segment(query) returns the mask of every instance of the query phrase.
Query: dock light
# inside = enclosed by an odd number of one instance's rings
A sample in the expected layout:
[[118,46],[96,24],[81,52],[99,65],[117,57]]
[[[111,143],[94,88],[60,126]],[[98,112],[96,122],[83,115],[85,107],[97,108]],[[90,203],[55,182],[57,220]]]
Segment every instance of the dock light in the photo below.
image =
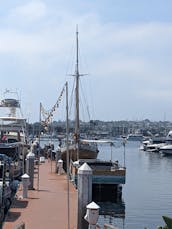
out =
[[84,218],[89,224],[89,228],[91,229],[92,227],[92,229],[96,228],[96,226],[98,219],[99,215],[99,211],[100,207],[94,202],[92,202],[86,206],[87,209],[86,214]]

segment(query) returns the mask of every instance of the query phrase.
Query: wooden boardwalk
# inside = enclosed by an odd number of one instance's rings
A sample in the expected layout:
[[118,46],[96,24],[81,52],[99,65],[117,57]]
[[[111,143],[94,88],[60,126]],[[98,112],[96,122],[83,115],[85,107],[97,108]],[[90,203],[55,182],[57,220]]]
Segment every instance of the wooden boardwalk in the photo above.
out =
[[[40,165],[40,175],[39,190],[28,190],[28,198],[22,199],[22,192],[21,187],[17,194],[17,198],[15,199],[3,225],[3,229],[13,229],[17,225],[24,221],[25,225],[25,229],[68,229],[68,203],[67,180],[66,175],[58,175],[54,172],[55,170],[55,163],[52,168],[53,168],[51,173],[51,163],[47,161]],[[69,189],[69,209],[70,229],[77,229],[77,192],[70,182]],[[37,181],[35,177],[34,187],[37,189]]]

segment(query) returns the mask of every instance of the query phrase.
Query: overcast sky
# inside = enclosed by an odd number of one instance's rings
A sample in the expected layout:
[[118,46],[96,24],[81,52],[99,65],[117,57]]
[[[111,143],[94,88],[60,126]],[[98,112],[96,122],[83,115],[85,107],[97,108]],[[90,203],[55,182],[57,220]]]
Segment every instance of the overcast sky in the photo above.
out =
[[[88,75],[81,77],[83,91],[85,91],[85,97],[90,108],[91,119],[108,120],[142,120],[147,118],[151,120],[172,120],[172,0],[146,0],[142,1],[134,0],[58,0],[26,0],[4,1],[0,0],[0,90],[2,94],[6,88],[19,91],[24,115],[31,121],[37,121],[39,117],[39,105],[41,101],[47,110],[53,107],[67,79],[70,88],[72,88],[73,78],[67,74],[73,74],[75,66],[74,60],[76,24],[79,28],[80,72]],[[63,108],[54,114],[54,120],[64,119],[64,102],[62,102]],[[87,107],[83,102],[82,106]]]

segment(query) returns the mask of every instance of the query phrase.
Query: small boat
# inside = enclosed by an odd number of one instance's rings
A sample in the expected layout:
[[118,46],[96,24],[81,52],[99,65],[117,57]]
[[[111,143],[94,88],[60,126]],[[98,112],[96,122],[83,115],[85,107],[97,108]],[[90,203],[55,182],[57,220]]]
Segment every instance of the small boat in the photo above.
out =
[[172,131],[169,131],[166,137],[165,138],[165,142],[169,144],[171,144],[172,142]]
[[76,162],[71,162],[70,167],[70,176],[72,181],[76,187],[77,189],[78,177],[78,169],[82,166],[89,166],[92,170],[92,199],[97,202],[105,201],[105,202],[109,201],[114,202],[123,200],[122,199],[122,185],[125,184],[126,174],[126,168],[118,163],[118,161],[113,162],[111,161],[107,161],[96,159],[88,159],[86,160],[82,159],[84,160],[74,161]]
[[141,145],[140,148],[140,150],[146,151],[147,149],[147,147],[150,143],[151,145],[150,139],[146,140],[144,140]]
[[160,148],[160,153],[164,155],[172,155],[172,144],[167,144],[161,147]]
[[147,144],[146,149],[147,152],[159,152],[161,148],[162,147],[166,144],[164,143],[158,143],[156,144]]
[[125,184],[126,168],[123,166],[119,165],[118,161],[113,162],[111,161],[107,161],[96,159],[86,159],[88,160],[81,159],[78,161],[72,162],[70,166],[72,167],[70,168],[71,174],[71,178],[74,183],[77,184],[77,176],[78,168],[86,162],[90,167],[91,168],[93,173],[92,184],[106,185],[111,184]]
[[172,142],[172,131],[169,131],[169,132],[166,137],[162,137],[158,135],[153,136],[148,140],[142,142],[142,147],[144,151],[153,152],[157,152],[161,151],[161,154],[163,149],[165,155],[165,151],[170,151],[170,146]]
[[129,134],[127,137],[127,141],[142,141],[143,139],[143,135],[141,134]]
[[160,147],[164,146],[165,144],[166,146],[166,139],[168,138],[164,137],[160,137],[159,135],[155,135],[155,136],[150,137],[142,141],[142,145],[141,146],[144,151],[153,152],[159,152]]

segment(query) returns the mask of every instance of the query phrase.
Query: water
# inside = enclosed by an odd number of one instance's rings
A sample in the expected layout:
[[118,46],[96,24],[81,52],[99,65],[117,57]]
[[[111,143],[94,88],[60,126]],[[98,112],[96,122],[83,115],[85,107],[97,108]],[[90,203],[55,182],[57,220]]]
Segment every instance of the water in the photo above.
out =
[[[110,203],[101,203],[101,214],[98,222],[101,227],[104,223],[108,223],[118,227],[122,229],[143,229],[146,227],[150,229],[155,229],[159,226],[163,226],[165,224],[162,219],[162,215],[172,217],[172,157],[162,157],[160,154],[141,151],[139,149],[140,144],[137,142],[128,142],[125,148],[125,161],[127,170],[126,179],[126,183],[123,187],[123,203],[118,204]],[[100,159],[109,160],[112,158],[114,160],[118,160],[120,164],[124,164],[124,148],[119,141],[117,142],[116,147],[111,148],[107,145],[99,147],[100,151],[98,156]]]
[[[126,150],[125,154],[127,171],[126,178],[126,183],[123,187],[123,205],[125,205],[124,215],[120,216],[113,216],[113,212],[115,211],[113,204],[109,203],[109,209],[111,205],[111,212],[107,215],[100,216],[99,221],[101,225],[109,220],[109,224],[110,223],[121,228],[132,229],[143,229],[146,227],[150,229],[154,229],[161,225],[162,227],[165,223],[162,219],[162,215],[172,217],[172,157],[163,157],[157,153],[150,153],[139,150],[139,143],[135,142],[128,142],[126,146]],[[123,162],[124,147],[118,148],[113,148],[112,154],[114,160],[115,158],[119,159],[119,162]],[[107,147],[100,147],[101,151],[98,158],[105,159],[110,159],[111,155],[111,150]]]

